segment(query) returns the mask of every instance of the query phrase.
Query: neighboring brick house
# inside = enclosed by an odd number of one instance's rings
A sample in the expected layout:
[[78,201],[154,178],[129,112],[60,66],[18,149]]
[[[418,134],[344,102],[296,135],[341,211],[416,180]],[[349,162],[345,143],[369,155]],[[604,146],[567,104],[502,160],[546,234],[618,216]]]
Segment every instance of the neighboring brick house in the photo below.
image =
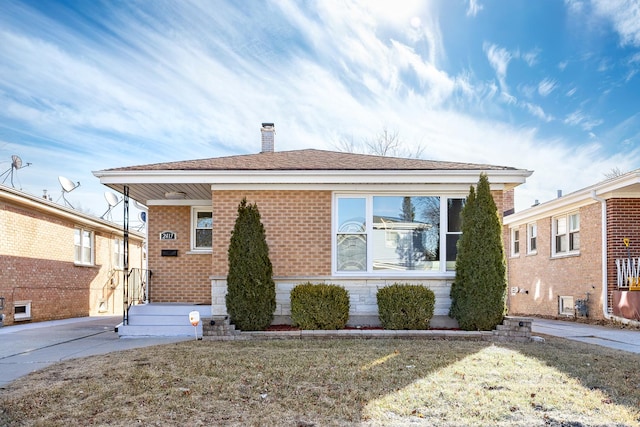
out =
[[636,170],[504,217],[506,246],[508,260],[509,312],[514,315],[520,314],[552,317],[573,316],[587,316],[594,319],[613,319],[621,322],[640,321],[640,291],[634,290],[638,277],[640,249],[640,171]]
[[[98,315],[121,315],[123,311],[123,231],[120,225],[91,216],[26,193],[0,185],[0,302],[3,306],[4,326],[25,322],[32,322]],[[129,267],[142,268],[144,235],[133,231],[129,237]]]
[[[530,171],[508,167],[385,157],[309,149],[278,152],[273,149],[273,124],[262,124],[262,153],[118,168],[94,172],[103,184],[148,206],[148,261],[153,277],[147,309],[166,323],[169,311],[178,304],[185,305],[180,315],[184,324],[186,309],[198,309],[202,316],[218,318],[226,316],[227,251],[239,204],[243,198],[258,206],[265,229],[276,284],[277,304],[274,323],[289,323],[290,307],[289,292],[301,282],[331,283],[343,286],[349,291],[351,304],[350,325],[378,324],[376,293],[379,288],[398,282],[418,283],[430,287],[436,295],[435,315],[431,325],[452,325],[448,317],[450,285],[455,276],[456,243],[460,235],[460,212],[470,187],[476,184],[482,171],[487,173],[499,213],[513,210],[513,189],[531,175]],[[126,326],[139,325],[140,334],[170,334],[171,327],[154,331],[133,315],[128,325],[123,325],[121,333],[128,334]]]

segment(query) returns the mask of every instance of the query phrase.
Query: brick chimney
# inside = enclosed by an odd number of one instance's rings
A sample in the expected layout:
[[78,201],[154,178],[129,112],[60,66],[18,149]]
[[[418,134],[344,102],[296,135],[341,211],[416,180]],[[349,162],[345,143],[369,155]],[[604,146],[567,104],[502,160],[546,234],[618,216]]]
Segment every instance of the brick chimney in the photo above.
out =
[[270,152],[274,152],[274,140],[275,130],[274,123],[262,123],[261,132],[261,137],[262,147],[261,152],[263,153]]

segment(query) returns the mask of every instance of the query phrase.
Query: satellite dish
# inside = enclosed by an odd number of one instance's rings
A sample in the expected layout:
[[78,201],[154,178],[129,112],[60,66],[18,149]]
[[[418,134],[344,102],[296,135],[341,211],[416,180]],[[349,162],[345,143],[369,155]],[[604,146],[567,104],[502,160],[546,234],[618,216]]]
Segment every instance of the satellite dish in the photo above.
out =
[[5,176],[4,180],[2,181],[3,185],[10,176],[10,181],[13,188],[15,188],[14,181],[14,172],[20,169],[31,165],[31,163],[24,164],[21,158],[17,155],[12,155],[11,160],[11,164],[10,168],[1,174],[0,173],[0,177]]
[[[60,183],[62,188],[62,192],[61,197],[64,200],[65,204],[74,209],[73,205],[66,199],[65,194],[70,192],[74,190],[81,185],[78,181],[76,185],[72,181],[65,177],[59,175],[58,179]],[[59,197],[58,200],[60,199]]]
[[138,231],[142,231],[144,228],[146,224],[147,217],[147,213],[146,211],[142,211],[138,213],[138,218],[141,224],[140,225],[138,228]]
[[142,204],[135,200],[134,199],[134,204],[136,208],[143,211],[147,211],[149,209],[144,205]]
[[19,170],[22,166],[22,160],[19,156],[15,155],[12,155],[12,167],[17,170],[18,168]]
[[65,177],[59,175],[58,179],[62,187],[63,191],[68,193],[72,191],[80,185],[80,183],[74,184],[72,181]]
[[105,217],[109,217],[106,219],[111,219],[111,212],[113,208],[119,204],[122,200],[117,197],[114,193],[110,192],[105,192],[104,195],[105,199],[107,202],[109,206],[107,210],[101,217],[101,219],[105,219]]

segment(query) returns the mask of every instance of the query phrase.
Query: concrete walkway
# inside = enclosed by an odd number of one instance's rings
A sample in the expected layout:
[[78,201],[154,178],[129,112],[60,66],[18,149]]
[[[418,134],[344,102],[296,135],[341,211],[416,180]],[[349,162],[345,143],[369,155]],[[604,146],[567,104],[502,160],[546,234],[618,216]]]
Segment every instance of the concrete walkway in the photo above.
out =
[[532,334],[544,334],[611,348],[640,354],[640,330],[615,328],[611,327],[585,324],[571,321],[563,321],[534,318],[532,325]]
[[[165,344],[194,339],[194,337],[148,337],[121,339],[114,330],[115,326],[121,322],[121,317],[87,317],[83,318],[1,327],[0,332],[0,388],[6,388],[10,382],[29,373],[43,368],[59,361],[160,344]],[[534,319],[532,326],[532,334],[545,334],[640,354],[640,330],[627,330],[563,321],[540,319]],[[363,337],[364,331],[353,331],[354,337]],[[449,331],[453,338],[461,331]]]

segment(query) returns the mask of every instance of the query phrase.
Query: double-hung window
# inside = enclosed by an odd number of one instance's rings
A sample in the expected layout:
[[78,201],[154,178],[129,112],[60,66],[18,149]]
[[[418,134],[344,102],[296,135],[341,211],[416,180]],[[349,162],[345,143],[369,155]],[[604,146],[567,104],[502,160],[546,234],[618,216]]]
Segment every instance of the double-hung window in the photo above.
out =
[[579,253],[580,245],[580,228],[579,213],[572,213],[566,215],[558,216],[553,218],[553,232],[554,236],[553,243],[553,255],[559,255],[575,254]]
[[519,228],[512,228],[511,231],[511,256],[514,257],[518,256],[520,252],[520,232]]
[[419,272],[442,272],[455,270],[455,261],[457,253],[457,242],[461,235],[461,212],[465,199],[435,196],[357,195],[336,195],[334,216],[335,232],[335,269],[337,273],[359,272],[381,274],[409,274]]
[[94,265],[93,250],[93,233],[92,231],[79,228],[74,228],[74,263],[80,265]]
[[113,241],[113,262],[114,268],[119,269],[124,269],[124,240],[116,237]]
[[527,225],[527,254],[533,254],[537,253],[537,223],[531,223]]
[[192,250],[212,250],[212,210],[210,207],[206,208],[200,208],[194,207],[192,210],[192,234],[191,238],[192,244]]

